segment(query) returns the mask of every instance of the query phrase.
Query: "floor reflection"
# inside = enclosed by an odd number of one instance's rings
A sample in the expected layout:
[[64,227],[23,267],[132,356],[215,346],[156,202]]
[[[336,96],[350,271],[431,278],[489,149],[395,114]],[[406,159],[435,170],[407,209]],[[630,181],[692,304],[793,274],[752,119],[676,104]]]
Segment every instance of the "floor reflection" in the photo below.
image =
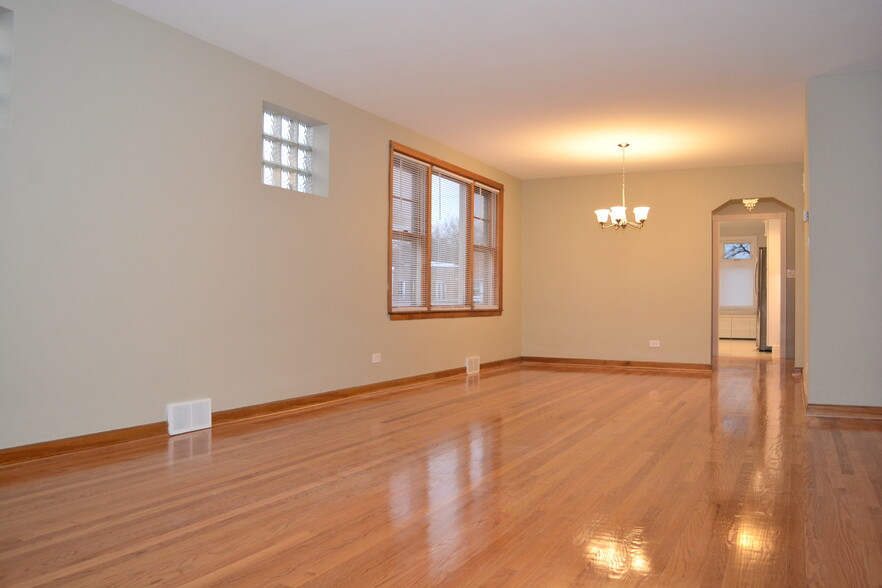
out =
[[766,358],[721,358],[718,377],[712,390],[711,413],[712,448],[708,456],[712,462],[727,458],[734,464],[742,464],[739,471],[713,477],[714,495],[719,504],[732,505],[720,511],[715,527],[726,529],[725,537],[734,558],[732,565],[742,574],[761,574],[777,561],[786,557],[785,546],[780,544],[786,526],[799,527],[799,521],[788,520],[784,513],[802,516],[802,512],[793,510],[793,504],[788,485],[803,465],[800,454],[786,455],[783,437],[787,428],[797,427],[792,405],[786,411],[782,388],[788,363]]
[[197,458],[210,458],[211,454],[212,438],[212,431],[209,429],[202,430],[169,437],[167,443],[167,458],[169,465],[183,462],[185,463]]
[[574,539],[575,544],[582,548],[587,563],[603,576],[612,579],[620,579],[630,574],[645,575],[652,571],[649,557],[646,552],[646,542],[644,529],[636,528],[627,531],[620,529],[615,532],[596,529],[592,524],[579,532]]
[[500,429],[498,423],[487,424],[473,420],[445,439],[432,444],[421,462],[406,462],[401,469],[392,470],[389,478],[388,505],[389,516],[395,528],[413,530],[413,526],[424,516],[426,523],[420,526],[420,541],[425,545],[428,556],[425,570],[434,583],[441,582],[472,553],[477,546],[463,542],[464,529],[474,530],[484,525],[492,525],[494,520],[491,514],[499,509],[493,492],[494,480],[487,473],[498,465],[499,453],[492,431]]
[[736,547],[741,557],[747,559],[746,565],[768,564],[772,559],[776,548],[771,517],[761,512],[740,513],[731,528],[728,539],[730,543]]

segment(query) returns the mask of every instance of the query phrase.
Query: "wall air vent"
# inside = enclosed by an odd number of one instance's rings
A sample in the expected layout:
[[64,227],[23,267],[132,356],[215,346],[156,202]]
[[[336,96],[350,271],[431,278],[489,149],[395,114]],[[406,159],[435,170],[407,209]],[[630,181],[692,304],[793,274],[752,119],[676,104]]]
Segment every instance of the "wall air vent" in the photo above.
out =
[[211,427],[211,398],[197,400],[170,404],[167,405],[167,411],[168,429],[169,435],[174,435],[207,428]]

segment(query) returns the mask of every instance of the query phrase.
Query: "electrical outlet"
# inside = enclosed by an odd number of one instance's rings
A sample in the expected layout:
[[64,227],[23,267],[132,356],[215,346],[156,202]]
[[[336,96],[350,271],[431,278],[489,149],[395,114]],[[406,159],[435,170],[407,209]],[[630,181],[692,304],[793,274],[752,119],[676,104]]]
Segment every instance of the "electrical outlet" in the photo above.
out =
[[373,353],[372,356],[372,363],[380,363],[381,361],[381,353]]
[[653,348],[657,348],[661,346],[660,340],[650,340],[649,343],[649,347]]

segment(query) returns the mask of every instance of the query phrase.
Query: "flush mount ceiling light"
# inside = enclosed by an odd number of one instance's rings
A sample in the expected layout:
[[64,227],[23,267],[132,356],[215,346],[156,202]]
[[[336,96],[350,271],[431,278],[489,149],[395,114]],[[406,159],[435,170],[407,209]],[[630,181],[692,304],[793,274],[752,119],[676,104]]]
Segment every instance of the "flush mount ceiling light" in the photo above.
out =
[[621,206],[614,206],[609,209],[600,209],[594,211],[597,217],[597,220],[602,229],[623,229],[629,226],[639,229],[642,228],[648,216],[649,207],[641,206],[634,208],[634,222],[627,221],[627,208],[625,202],[625,149],[629,147],[629,143],[622,143],[617,145],[622,149],[622,202]]
[[758,198],[750,198],[746,199],[741,199],[743,204],[746,208],[749,213],[753,211],[758,202]]

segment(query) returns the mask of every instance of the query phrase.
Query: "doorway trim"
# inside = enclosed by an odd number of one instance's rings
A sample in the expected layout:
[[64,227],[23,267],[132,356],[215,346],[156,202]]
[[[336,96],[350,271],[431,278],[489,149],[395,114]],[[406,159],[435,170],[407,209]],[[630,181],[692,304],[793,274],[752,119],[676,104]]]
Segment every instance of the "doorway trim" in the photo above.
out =
[[[780,238],[781,261],[780,284],[780,337],[781,357],[792,358],[794,353],[793,343],[788,335],[787,280],[787,270],[789,266],[787,254],[788,248],[788,242],[787,211],[761,213],[727,214],[718,212],[734,201],[730,201],[712,212],[712,319],[711,342],[711,358],[719,357],[719,299],[720,265],[718,252],[720,239],[720,223],[724,221],[757,220],[780,220],[781,233]],[[769,199],[789,209],[790,207],[774,199]]]

